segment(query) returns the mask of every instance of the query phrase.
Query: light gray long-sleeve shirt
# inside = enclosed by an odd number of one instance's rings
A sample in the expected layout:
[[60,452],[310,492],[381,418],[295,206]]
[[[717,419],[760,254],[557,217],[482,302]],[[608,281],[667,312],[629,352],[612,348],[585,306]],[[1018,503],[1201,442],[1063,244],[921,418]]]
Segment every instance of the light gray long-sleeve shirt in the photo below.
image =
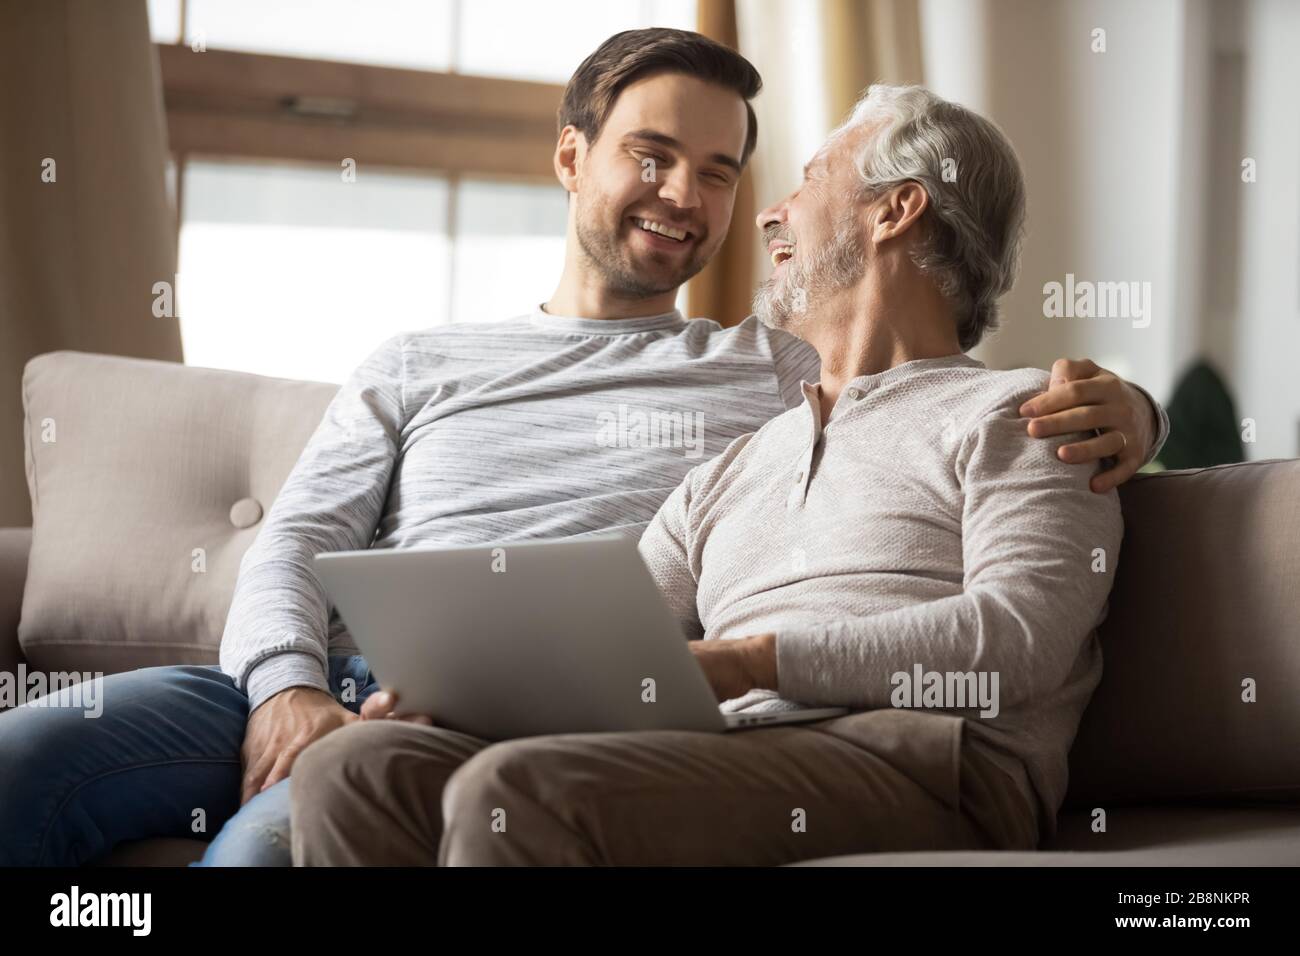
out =
[[818,379],[818,356],[806,343],[750,320],[728,330],[709,320],[684,320],[678,312],[638,319],[600,320],[555,316],[540,311],[504,322],[449,325],[391,337],[364,361],[342,386],[282,488],[242,563],[220,649],[221,665],[257,706],[280,691],[297,685],[327,690],[326,654],[356,653],[354,644],[311,569],[317,553],[352,549],[480,545],[512,540],[559,538],[614,531],[638,537],[663,501],[690,469],[800,401],[800,381]]
[[692,471],[668,499],[641,539],[641,553],[688,636],[714,640],[775,633],[778,689],[755,691],[723,705],[726,710],[783,709],[803,705],[843,705],[864,710],[899,705],[897,674],[998,674],[997,715],[980,716],[977,706],[937,708],[964,718],[967,731],[982,740],[1038,809],[1044,836],[1050,835],[1067,786],[1067,753],[1103,665],[1095,628],[1101,622],[1119,554],[1122,526],[1117,493],[1095,494],[1088,487],[1096,467],[1063,464],[1054,451],[1078,437],[1030,438],[1018,406],[1047,386],[1049,375],[1034,368],[999,373],[964,355],[910,362],[848,383],[823,429],[817,388],[807,385],[803,402]]

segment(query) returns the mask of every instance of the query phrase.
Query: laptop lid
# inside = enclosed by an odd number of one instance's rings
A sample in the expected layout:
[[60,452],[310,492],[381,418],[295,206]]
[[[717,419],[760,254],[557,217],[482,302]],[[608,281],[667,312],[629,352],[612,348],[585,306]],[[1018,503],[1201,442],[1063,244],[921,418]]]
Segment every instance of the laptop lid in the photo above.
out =
[[629,537],[601,537],[449,549],[384,549],[318,554],[315,571],[380,682],[399,693],[399,712],[429,714],[436,724],[490,740],[556,733],[669,729],[719,731],[727,729],[709,684]]

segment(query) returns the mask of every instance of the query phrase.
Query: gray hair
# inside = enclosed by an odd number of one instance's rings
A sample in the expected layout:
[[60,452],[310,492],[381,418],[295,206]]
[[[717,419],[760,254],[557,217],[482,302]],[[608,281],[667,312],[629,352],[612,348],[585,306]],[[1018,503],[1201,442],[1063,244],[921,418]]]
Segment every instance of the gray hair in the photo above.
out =
[[929,275],[956,310],[959,341],[964,352],[972,348],[998,324],[998,298],[1010,289],[1016,277],[1025,210],[1024,181],[1016,153],[1004,134],[990,121],[919,86],[896,86],[873,84],[856,104],[848,120],[832,134],[833,137],[881,117],[887,121],[864,146],[855,160],[866,197],[873,197],[907,181],[918,182],[928,194],[925,236],[913,250],[912,259],[923,274]]

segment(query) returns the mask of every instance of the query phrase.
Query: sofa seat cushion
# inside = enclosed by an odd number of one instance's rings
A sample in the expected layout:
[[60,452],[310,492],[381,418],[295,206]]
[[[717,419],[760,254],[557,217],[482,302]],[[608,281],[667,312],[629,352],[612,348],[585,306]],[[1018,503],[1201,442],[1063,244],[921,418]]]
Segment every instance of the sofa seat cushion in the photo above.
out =
[[[1221,866],[1300,865],[1300,807],[1187,807],[1135,807],[1111,812],[1106,834],[1092,833],[1089,815],[1081,812],[1063,815],[1056,840],[1045,850],[1034,852],[928,852],[849,855],[805,861],[792,865],[869,866]],[[105,866],[183,866],[200,858],[208,845],[200,841],[183,839],[152,839],[122,844],[99,863]]]
[[803,861],[798,866],[1227,866],[1300,866],[1300,806],[1239,807],[1136,807],[1117,809],[1108,812],[1106,833],[1091,832],[1091,816],[1084,811],[1062,814],[1056,839],[1045,849],[1034,852],[1001,852],[983,851],[858,854]]

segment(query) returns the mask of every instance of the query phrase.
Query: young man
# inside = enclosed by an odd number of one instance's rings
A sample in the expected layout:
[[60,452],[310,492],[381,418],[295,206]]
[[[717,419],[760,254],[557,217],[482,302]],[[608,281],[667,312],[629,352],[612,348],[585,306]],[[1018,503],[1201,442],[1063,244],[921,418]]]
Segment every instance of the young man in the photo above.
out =
[[[875,87],[814,157],[799,190],[758,217],[780,264],[755,302],[760,318],[813,344],[822,359],[821,385],[803,385],[803,401],[689,473],[647,528],[639,548],[725,709],[749,711],[847,705],[857,712],[823,721],[724,734],[659,731],[549,735],[494,743],[439,727],[370,719],[320,741],[302,755],[292,784],[294,860],[305,864],[768,865],[841,854],[942,849],[1030,849],[1051,832],[1065,791],[1067,751],[1102,668],[1095,628],[1102,616],[1122,535],[1118,495],[1091,493],[1088,472],[1053,454],[1063,441],[1028,437],[1019,410],[1049,379],[1038,369],[992,372],[965,354],[996,321],[997,300],[1014,282],[1025,190],[1014,150],[992,123],[921,88]],[[947,157],[977,174],[946,183],[940,174]]]
[[[0,864],[74,864],[94,859],[125,839],[189,835],[198,808],[219,832],[204,861],[213,864],[288,863],[288,778],[297,757],[309,744],[354,721],[374,682],[310,568],[319,552],[372,547],[445,546],[609,532],[640,533],[688,470],[800,401],[801,382],[818,380],[818,356],[809,346],[752,318],[731,330],[705,320],[686,321],[672,308],[678,288],[715,254],[729,226],[737,177],[755,147],[756,128],[749,102],[761,87],[757,71],[738,54],[697,35],[669,29],[616,34],[583,63],[566,88],[555,155],[556,176],[570,195],[566,262],[554,295],[532,314],[498,323],[447,326],[392,337],[363,362],[332,402],[243,560],[221,648],[221,667],[154,667],[104,679],[105,714],[97,721],[70,720],[63,709],[20,708],[0,717]],[[1058,365],[1067,384],[1038,399],[1042,435],[1090,428],[1111,430],[1074,448],[1079,461],[1093,461],[1127,445],[1103,485],[1124,481],[1148,457],[1161,421],[1145,394],[1088,363]],[[610,430],[609,422],[681,422],[680,437],[654,430]]]

